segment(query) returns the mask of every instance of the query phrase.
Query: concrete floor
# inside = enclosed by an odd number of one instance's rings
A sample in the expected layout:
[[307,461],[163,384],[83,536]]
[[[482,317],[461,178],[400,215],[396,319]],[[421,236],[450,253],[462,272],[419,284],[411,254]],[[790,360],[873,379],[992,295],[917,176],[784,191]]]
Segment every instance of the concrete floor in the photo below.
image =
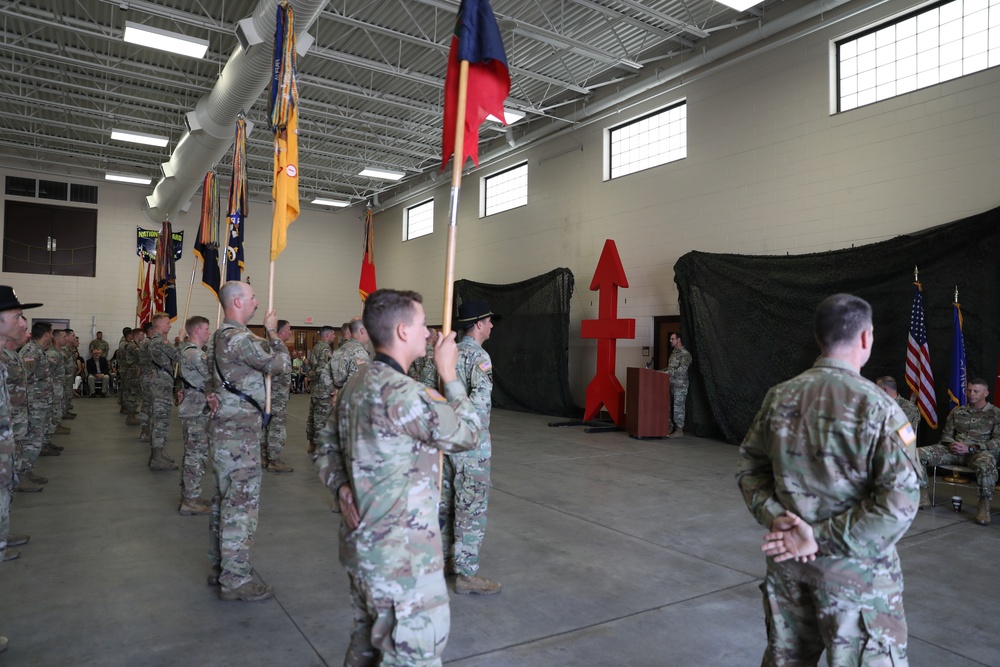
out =
[[[580,428],[549,428],[547,417],[498,411],[493,414],[493,490],[481,573],[504,584],[503,594],[489,598],[452,596],[452,631],[444,662],[464,666],[739,666],[759,664],[764,642],[763,613],[757,588],[765,563],[758,549],[762,533],[746,510],[734,481],[736,447],[702,439],[636,441],[621,433],[585,435]],[[42,494],[17,494],[11,522],[13,531],[33,536],[20,559],[0,566],[0,633],[11,638],[0,664],[44,666],[267,665],[340,665],[347,644],[350,616],[347,580],[337,561],[337,515],[330,513],[328,492],[320,486],[305,453],[304,423],[309,396],[292,396],[286,460],[297,469],[290,475],[265,474],[253,562],[260,578],[275,588],[275,600],[258,603],[224,603],[207,584],[207,517],[178,516],[179,473],[152,473],[146,468],[147,450],[138,441],[138,428],[126,428],[114,399],[78,399],[72,435],[56,437],[67,448],[60,458],[41,458],[38,471],[52,480]],[[905,576],[911,665],[934,667],[1000,666],[1000,580],[995,576],[1000,543],[1000,525],[975,526],[973,494],[964,489],[965,509],[957,516],[948,506],[922,511],[900,547]],[[180,460],[180,424],[174,422],[169,454]]]

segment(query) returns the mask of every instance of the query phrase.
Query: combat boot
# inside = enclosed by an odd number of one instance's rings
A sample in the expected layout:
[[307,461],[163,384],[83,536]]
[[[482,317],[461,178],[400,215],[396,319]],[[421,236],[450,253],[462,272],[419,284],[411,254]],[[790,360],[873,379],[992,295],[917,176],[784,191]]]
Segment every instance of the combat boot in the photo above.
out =
[[136,426],[141,424],[140,420],[136,417],[135,413],[128,413],[125,423],[128,426]]
[[15,560],[19,558],[21,554],[21,549],[15,549],[7,548],[4,552],[3,558],[3,562]]
[[919,508],[925,508],[931,506],[931,503],[928,492],[926,488],[921,488],[920,491],[919,503],[918,504]]
[[61,455],[61,450],[55,448],[50,445],[44,445],[40,453],[40,456],[57,456]]
[[476,575],[469,576],[463,575],[459,575],[455,581],[455,593],[462,595],[494,595],[501,593],[501,584]]
[[211,568],[210,574],[207,579],[207,585],[212,586],[219,586],[219,578],[221,574],[221,566],[216,565]]
[[142,441],[150,441],[151,439],[150,430],[146,427],[142,427],[139,438]]
[[63,415],[62,419],[74,419],[77,417],[77,413],[71,412],[72,411],[68,411]]
[[171,463],[176,463],[176,462],[173,458],[168,456],[165,449],[161,449],[161,454],[162,458],[163,458]]
[[980,525],[989,525],[991,522],[990,510],[991,498],[981,497],[979,499],[978,509],[975,521]]
[[258,582],[250,581],[236,588],[231,588],[221,587],[218,596],[220,600],[227,601],[260,601],[269,599],[274,595],[271,587]]
[[9,534],[7,540],[7,547],[12,547],[21,546],[28,543],[30,540],[30,536],[21,534]]
[[162,454],[163,449],[153,449],[149,464],[149,469],[156,471],[164,471],[177,470],[178,466],[164,458]]
[[120,414],[126,414],[126,411],[124,405],[121,405],[120,403]]
[[71,433],[71,429],[67,427],[60,424],[56,429],[54,433],[58,435],[67,435]]
[[38,475],[32,471],[25,474],[25,478],[35,484],[43,485],[48,483],[48,478]]
[[293,472],[294,468],[285,463],[279,458],[275,459],[271,459],[267,464],[267,470],[274,473]]
[[196,498],[192,499],[182,499],[179,508],[179,514],[183,516],[208,515],[211,511],[211,506],[209,502],[201,498]]
[[24,479],[19,481],[18,485],[15,490],[20,493],[30,493],[41,492],[45,488],[39,485],[33,484],[26,479]]

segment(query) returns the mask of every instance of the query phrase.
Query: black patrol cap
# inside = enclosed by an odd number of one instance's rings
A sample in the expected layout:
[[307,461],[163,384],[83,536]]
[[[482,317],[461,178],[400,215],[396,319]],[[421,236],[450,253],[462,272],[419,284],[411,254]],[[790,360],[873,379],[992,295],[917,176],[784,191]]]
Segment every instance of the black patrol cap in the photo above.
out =
[[36,303],[21,304],[12,286],[0,285],[0,312],[16,309],[25,310],[40,307],[44,304]]
[[455,320],[456,328],[461,327],[466,327],[480,320],[490,317],[494,323],[498,322],[502,319],[501,315],[492,312],[487,299],[478,299],[464,302],[459,307],[457,316]]

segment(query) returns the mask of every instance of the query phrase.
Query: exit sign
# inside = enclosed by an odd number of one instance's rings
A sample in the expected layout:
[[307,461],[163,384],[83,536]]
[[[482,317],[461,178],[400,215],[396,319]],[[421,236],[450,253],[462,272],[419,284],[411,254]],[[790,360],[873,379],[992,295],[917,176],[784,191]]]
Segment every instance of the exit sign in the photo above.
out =
[[311,324],[313,323],[313,319],[312,317],[308,317],[304,319],[304,323],[307,324]]

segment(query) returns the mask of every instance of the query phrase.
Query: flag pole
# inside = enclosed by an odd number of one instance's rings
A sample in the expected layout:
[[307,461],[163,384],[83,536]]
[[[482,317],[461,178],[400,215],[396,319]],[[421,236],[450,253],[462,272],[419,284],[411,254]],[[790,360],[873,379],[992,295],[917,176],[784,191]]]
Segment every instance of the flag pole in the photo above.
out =
[[135,320],[135,328],[138,328],[142,303],[142,293],[144,289],[143,272],[143,266],[144,262],[140,253],[139,257],[137,286]]
[[198,263],[198,259],[196,254],[192,252],[193,258],[193,265],[185,307],[182,322],[182,326],[187,320],[189,309],[190,301],[192,294],[193,286],[195,281]]

